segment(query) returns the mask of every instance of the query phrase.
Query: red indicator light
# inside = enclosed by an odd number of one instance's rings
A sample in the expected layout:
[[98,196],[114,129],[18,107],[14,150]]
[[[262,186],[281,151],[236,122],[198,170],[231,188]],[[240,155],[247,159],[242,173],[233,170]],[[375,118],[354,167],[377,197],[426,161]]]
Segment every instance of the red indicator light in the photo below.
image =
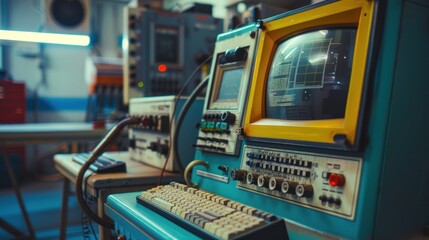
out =
[[166,72],[167,70],[167,66],[165,64],[162,64],[158,65],[158,71],[161,72]]
[[332,173],[329,177],[329,183],[330,185],[335,187],[336,186],[343,186],[345,183],[345,179],[344,175],[340,174],[338,174]]
[[149,126],[149,122],[150,122],[148,117],[144,116],[141,121],[141,123],[144,127],[148,127]]

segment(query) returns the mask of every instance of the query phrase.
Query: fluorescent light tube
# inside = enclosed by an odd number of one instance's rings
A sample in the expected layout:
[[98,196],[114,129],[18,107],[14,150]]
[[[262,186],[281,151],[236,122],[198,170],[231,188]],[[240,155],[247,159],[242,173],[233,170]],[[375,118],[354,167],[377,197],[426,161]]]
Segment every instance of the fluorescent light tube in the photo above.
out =
[[0,40],[15,41],[35,42],[40,43],[63,44],[61,45],[89,46],[90,40],[89,36],[83,35],[58,34],[51,33],[35,32],[14,31],[4,30],[0,30]]

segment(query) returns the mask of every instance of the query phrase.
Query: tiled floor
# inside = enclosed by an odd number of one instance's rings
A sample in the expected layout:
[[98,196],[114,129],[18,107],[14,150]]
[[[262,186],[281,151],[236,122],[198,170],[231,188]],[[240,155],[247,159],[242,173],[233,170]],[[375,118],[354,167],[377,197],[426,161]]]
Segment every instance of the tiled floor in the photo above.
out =
[[[26,208],[29,213],[31,222],[36,233],[37,239],[45,240],[58,239],[59,235],[61,212],[61,205],[63,181],[46,182],[38,180],[31,180],[21,184],[21,189]],[[28,232],[17,201],[16,197],[11,187],[4,189],[0,189],[0,218],[6,221],[21,231]],[[88,226],[87,235],[91,238],[85,238],[82,230],[81,211],[73,194],[70,195],[69,202],[69,210],[67,235],[67,239],[96,239]],[[12,236],[0,228],[0,239],[12,239]],[[97,228],[93,230],[97,233]]]

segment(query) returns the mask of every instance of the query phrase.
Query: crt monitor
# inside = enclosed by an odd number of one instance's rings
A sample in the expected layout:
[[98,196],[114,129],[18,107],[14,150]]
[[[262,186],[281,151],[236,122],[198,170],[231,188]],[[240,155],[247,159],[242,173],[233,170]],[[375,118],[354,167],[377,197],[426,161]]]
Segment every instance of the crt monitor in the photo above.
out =
[[223,71],[222,74],[222,78],[220,88],[218,94],[217,92],[216,100],[219,101],[227,101],[231,100],[234,101],[238,98],[238,93],[237,89],[239,89],[241,81],[240,82],[240,77],[243,71],[243,68],[239,68],[235,69],[228,69]]
[[352,61],[356,32],[356,28],[335,28],[309,31],[287,39],[278,44],[276,51],[272,60],[271,67],[268,73],[265,94],[265,116],[270,119],[283,120],[315,120],[343,118],[348,94]]
[[[214,81],[210,98],[209,109],[238,109],[238,105],[240,101],[242,88],[243,83],[242,76],[245,71],[247,67],[246,63],[247,53],[249,49],[247,48],[229,49],[223,53],[218,54],[216,61],[216,67],[213,74]],[[239,60],[233,59],[233,62],[230,61],[230,54],[238,55],[242,55],[243,60]]]
[[318,12],[316,16],[301,13],[269,19],[264,25],[264,29],[261,33],[256,63],[259,67],[255,69],[244,126],[246,136],[256,139],[265,139],[302,145],[316,145],[331,148],[353,149],[358,147],[358,140],[357,130],[359,126],[359,114],[362,105],[361,101],[365,84],[364,77],[364,72],[366,61],[366,51],[368,47],[371,21],[370,12],[371,4],[362,4],[362,2],[351,1],[345,4],[340,1],[335,9],[329,12]]

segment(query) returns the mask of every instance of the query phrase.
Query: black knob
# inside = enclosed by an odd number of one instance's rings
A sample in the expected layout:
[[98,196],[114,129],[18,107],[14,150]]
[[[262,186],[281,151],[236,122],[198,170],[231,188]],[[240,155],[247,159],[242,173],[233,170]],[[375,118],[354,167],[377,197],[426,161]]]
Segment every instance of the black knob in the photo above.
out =
[[296,182],[287,181],[283,181],[281,185],[281,191],[284,193],[294,194],[295,192],[295,191],[297,184]]
[[296,195],[300,197],[310,197],[312,196],[314,191],[312,185],[304,184],[300,184],[296,186]]
[[234,180],[243,181],[245,179],[247,172],[244,170],[237,169],[233,169],[230,173],[231,178]]
[[161,127],[160,128],[162,132],[169,132],[170,130],[170,123],[169,116],[161,116],[160,120],[161,124]]
[[158,143],[156,142],[150,142],[150,144],[148,148],[149,149],[153,151],[157,151],[158,149]]
[[262,175],[260,175],[257,180],[257,185],[260,187],[268,187],[269,181],[269,177]]
[[228,123],[229,124],[234,124],[235,120],[236,119],[235,114],[232,113],[228,111],[226,112],[224,112],[221,116],[221,121],[224,122]]
[[169,150],[169,145],[167,144],[159,144],[157,147],[157,152],[162,155],[167,155]]
[[255,174],[251,172],[249,172],[248,174],[247,172],[246,180],[247,184],[256,184],[258,176],[260,175],[256,174]]
[[228,171],[228,166],[226,165],[221,165],[217,167],[219,168],[218,169],[224,172],[225,173],[229,172]]
[[342,202],[340,198],[336,198],[334,201],[334,203],[336,206],[340,206]]
[[247,57],[247,50],[244,48],[239,47],[232,49],[228,49],[225,53],[224,57],[224,61],[229,62],[233,62],[244,61]]
[[272,177],[271,177],[269,181],[269,189],[272,190],[280,190],[281,188],[282,180],[280,178]]
[[161,120],[160,116],[156,116],[158,115],[154,116],[154,122],[155,126],[154,124],[154,129],[158,131],[161,131]]
[[129,147],[134,149],[136,146],[136,141],[133,137],[132,139],[129,139]]
[[155,125],[155,120],[153,116],[151,114],[149,117],[149,126],[148,124],[149,129],[152,129]]

